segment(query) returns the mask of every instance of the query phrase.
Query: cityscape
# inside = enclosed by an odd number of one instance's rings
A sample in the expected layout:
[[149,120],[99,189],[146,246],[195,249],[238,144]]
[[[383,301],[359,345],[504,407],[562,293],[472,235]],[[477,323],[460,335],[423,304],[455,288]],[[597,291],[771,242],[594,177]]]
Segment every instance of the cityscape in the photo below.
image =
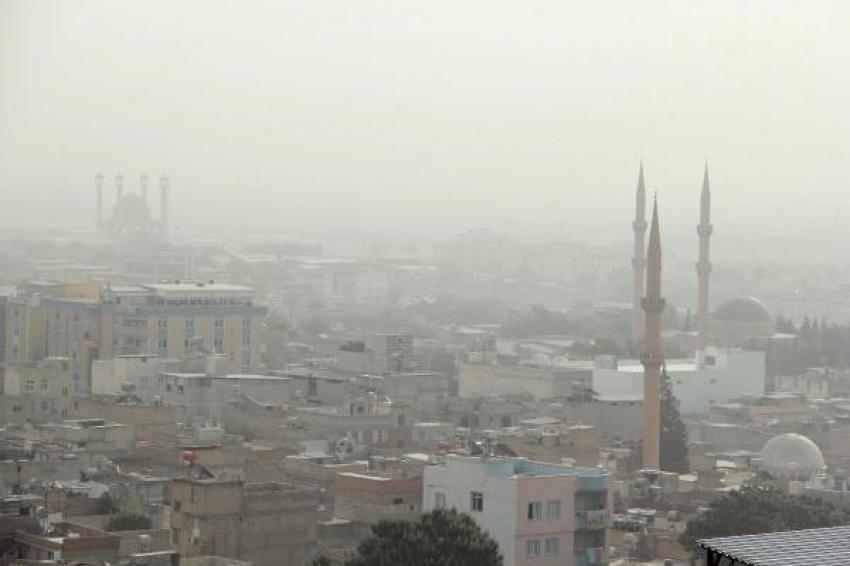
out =
[[[578,2],[523,4],[283,2],[83,2],[0,2],[0,236],[0,566],[747,566],[787,564],[850,564],[850,280],[843,214],[850,129],[844,95],[850,94],[848,10],[841,2],[693,8],[652,1],[643,9],[617,2],[618,15]],[[611,94],[610,81],[633,72],[634,97]],[[716,121],[716,127],[682,137],[690,120]],[[640,106],[648,113],[628,127],[615,118]],[[691,82],[716,76],[727,96]],[[657,35],[631,50],[621,46],[644,36],[636,21]]]

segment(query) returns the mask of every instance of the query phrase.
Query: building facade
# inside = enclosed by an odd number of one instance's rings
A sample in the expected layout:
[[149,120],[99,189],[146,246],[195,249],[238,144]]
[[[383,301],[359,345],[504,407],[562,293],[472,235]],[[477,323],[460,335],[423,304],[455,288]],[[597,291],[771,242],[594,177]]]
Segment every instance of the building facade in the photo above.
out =
[[317,517],[318,495],[315,489],[272,483],[245,483],[240,480],[222,480],[211,478],[183,477],[174,480],[171,487],[172,514],[171,519],[172,542],[183,557],[218,556],[245,560],[256,566],[305,566],[311,559],[317,543]]
[[606,525],[609,507],[607,471],[596,468],[582,468],[536,462],[519,458],[482,458],[449,455],[444,464],[426,467],[424,478],[423,511],[443,508],[454,508],[467,514],[498,543],[506,566],[585,566],[607,563]]

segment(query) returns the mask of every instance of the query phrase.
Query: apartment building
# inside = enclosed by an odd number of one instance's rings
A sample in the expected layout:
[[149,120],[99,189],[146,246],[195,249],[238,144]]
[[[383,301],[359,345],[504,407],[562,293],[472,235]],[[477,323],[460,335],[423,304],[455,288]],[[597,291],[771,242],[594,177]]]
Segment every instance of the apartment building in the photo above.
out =
[[426,467],[424,478],[423,511],[443,508],[454,508],[469,514],[499,545],[506,566],[586,566],[607,564],[606,526],[609,509],[607,471],[597,468],[584,468],[537,462],[520,458],[448,456],[443,464]]

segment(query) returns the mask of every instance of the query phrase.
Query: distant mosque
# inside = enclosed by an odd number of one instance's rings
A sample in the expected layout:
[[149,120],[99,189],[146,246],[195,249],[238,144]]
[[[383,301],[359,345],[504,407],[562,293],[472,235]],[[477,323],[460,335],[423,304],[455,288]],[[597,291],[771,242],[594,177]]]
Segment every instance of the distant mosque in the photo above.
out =
[[113,204],[111,216],[105,217],[103,212],[104,208],[103,193],[104,176],[98,172],[95,178],[96,198],[97,232],[102,235],[122,239],[130,239],[149,240],[153,239],[168,240],[168,223],[170,179],[163,174],[159,179],[160,193],[159,203],[160,207],[159,218],[154,218],[148,204],[148,176],[144,174],[140,176],[138,193],[124,193],[124,175],[118,174],[115,178],[115,200]]
[[[709,285],[712,266],[710,259],[710,241],[713,230],[711,222],[711,191],[708,168],[706,164],[701,191],[699,222],[696,230],[699,238],[698,259],[696,264],[697,290],[696,333],[684,333],[676,338],[681,345],[700,352],[708,345],[725,347],[764,348],[771,342],[792,338],[791,336],[777,334],[773,316],[762,301],[752,296],[742,296],[729,299],[722,303],[711,314],[709,296]],[[635,344],[641,343],[644,317],[640,302],[644,294],[644,283],[646,264],[644,237],[648,226],[646,220],[646,199],[643,164],[641,164],[638,177],[635,220],[632,225],[634,233],[633,282],[632,334]]]

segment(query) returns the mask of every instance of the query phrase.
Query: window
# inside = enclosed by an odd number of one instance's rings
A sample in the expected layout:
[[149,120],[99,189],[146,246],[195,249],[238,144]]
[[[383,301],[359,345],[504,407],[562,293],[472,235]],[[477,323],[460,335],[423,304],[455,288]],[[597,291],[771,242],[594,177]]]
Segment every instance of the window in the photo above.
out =
[[529,502],[527,509],[527,516],[528,520],[540,520],[542,517],[542,502]]
[[558,556],[560,552],[559,538],[555,537],[545,538],[544,549],[546,556]]
[[532,539],[526,541],[526,556],[530,558],[536,558],[540,556],[541,544],[539,539]]
[[190,500],[193,502],[197,502],[199,498],[199,495],[195,486],[194,485],[190,487]]
[[547,502],[546,515],[547,519],[552,520],[556,520],[561,518],[561,500],[550,500]]
[[158,327],[161,328],[167,328],[167,319],[165,318],[161,318],[159,319],[158,320]]
[[399,505],[403,503],[403,498],[397,497],[395,499],[394,497],[392,503],[395,505]]
[[446,494],[442,492],[436,492],[434,496],[434,509],[444,509],[446,506]]
[[471,511],[478,512],[483,512],[483,494],[480,492],[471,492]]
[[216,318],[214,321],[214,327],[217,328],[224,328],[224,319],[220,318]]
[[27,380],[25,386],[27,392],[31,392],[35,390],[35,381],[33,380]]
[[48,389],[48,382],[46,379],[42,379],[40,383],[40,387],[42,391],[47,391]]

